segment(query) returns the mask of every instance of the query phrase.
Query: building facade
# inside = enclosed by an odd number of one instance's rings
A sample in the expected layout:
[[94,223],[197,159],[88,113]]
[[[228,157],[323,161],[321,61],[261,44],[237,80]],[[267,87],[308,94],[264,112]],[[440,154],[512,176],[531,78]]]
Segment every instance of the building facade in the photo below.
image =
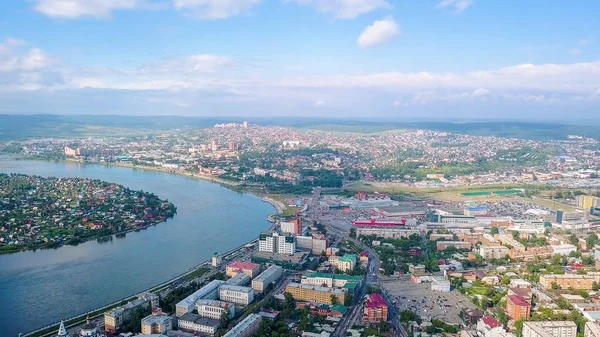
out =
[[226,276],[230,277],[234,277],[239,273],[243,273],[249,276],[251,279],[258,275],[260,271],[260,265],[258,264],[248,262],[236,261],[232,261],[226,268]]
[[363,321],[370,323],[374,323],[388,320],[388,305],[385,299],[379,294],[373,293],[368,296],[365,302],[364,308]]
[[509,317],[515,321],[527,319],[530,315],[531,303],[521,296],[513,295],[507,296],[506,307],[506,312]]
[[314,302],[321,304],[332,304],[332,295],[336,298],[338,303],[344,303],[347,293],[345,289],[332,288],[295,283],[289,283],[287,286],[285,291],[290,293],[297,301]]
[[247,337],[252,335],[258,330],[261,319],[261,316],[257,314],[250,314],[233,328],[224,335],[224,337]]
[[263,232],[259,237],[259,251],[262,252],[276,253],[279,254],[292,255],[296,253],[296,237],[290,234],[274,232]]
[[215,334],[219,328],[220,320],[203,317],[192,313],[187,313],[178,319],[178,329],[186,332],[197,333],[202,333]]
[[356,255],[352,254],[347,254],[341,257],[337,256],[332,256],[329,258],[329,262],[334,266],[341,271],[345,272],[354,270],[354,269],[356,265]]
[[591,290],[594,282],[600,282],[600,275],[590,274],[585,275],[569,274],[541,274],[539,282],[545,289],[552,289],[552,285],[555,284],[561,289],[565,289],[572,288],[576,290]]
[[508,253],[509,249],[508,248],[504,246],[499,245],[497,246],[481,246],[479,252],[483,259],[501,259],[505,258]]
[[232,318],[235,316],[235,305],[223,301],[217,300],[213,300],[201,299],[196,302],[195,306],[199,316],[214,319],[220,319],[224,312],[228,312],[229,317]]
[[230,285],[222,285],[219,289],[219,300],[223,301],[235,303],[243,305],[247,305],[253,302],[254,298],[254,289],[249,287],[238,286]]
[[141,320],[141,333],[145,335],[156,334],[163,334],[173,329],[173,325],[171,317],[161,312],[157,313],[154,313],[146,317]]
[[539,322],[523,322],[522,337],[575,337],[577,332],[577,326],[574,322],[570,321],[543,321]]
[[282,267],[276,265],[272,265],[252,280],[252,287],[255,291],[260,293],[264,292],[267,287],[271,284],[277,282],[282,275],[283,271]]
[[196,301],[202,299],[217,299],[219,294],[219,287],[223,284],[225,284],[225,281],[218,280],[214,280],[176,304],[176,316],[180,317],[187,313],[193,311]]

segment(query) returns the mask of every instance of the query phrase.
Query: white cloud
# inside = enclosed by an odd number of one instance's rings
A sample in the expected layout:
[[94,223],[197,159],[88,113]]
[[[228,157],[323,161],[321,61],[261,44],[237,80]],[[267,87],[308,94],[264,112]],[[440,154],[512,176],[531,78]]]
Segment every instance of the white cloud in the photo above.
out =
[[490,94],[490,91],[486,89],[480,88],[476,89],[475,89],[472,94],[473,97],[481,97],[486,96]]
[[10,53],[17,48],[26,44],[26,42],[22,40],[12,38],[8,37],[9,38],[6,38],[5,42],[0,43],[0,55]]
[[302,5],[309,5],[315,7],[320,13],[332,13],[336,19],[351,19],[363,14],[364,14],[381,9],[389,9],[392,7],[387,0],[286,0],[289,1],[294,1]]
[[241,14],[247,11],[261,2],[261,0],[173,0],[173,3],[176,9],[185,13],[195,18],[202,19],[222,19]]
[[233,64],[234,60],[228,57],[206,54],[199,54],[185,57],[165,60],[142,66],[138,71],[140,73],[174,73],[178,72],[193,73],[214,73],[225,66]]
[[395,37],[400,34],[400,30],[398,24],[392,19],[387,19],[383,20],[376,20],[373,24],[368,26],[361,34],[358,39],[357,42],[360,47],[365,48],[383,44],[390,41]]
[[578,45],[583,46],[588,44],[590,42],[587,40],[583,39],[578,41]]
[[315,102],[315,106],[322,106],[326,105],[326,102],[322,100],[319,100]]
[[441,0],[436,6],[436,8],[438,8],[453,7],[457,13],[460,13],[469,7],[474,4],[474,0]]
[[75,19],[83,17],[110,18],[112,11],[119,10],[148,9],[146,10],[163,9],[168,7],[168,3],[154,0],[32,0],[35,2],[34,9],[39,12],[47,16],[55,18],[71,19]]
[[582,50],[578,48],[573,48],[569,50],[569,54],[573,55],[574,56],[580,55],[582,52]]

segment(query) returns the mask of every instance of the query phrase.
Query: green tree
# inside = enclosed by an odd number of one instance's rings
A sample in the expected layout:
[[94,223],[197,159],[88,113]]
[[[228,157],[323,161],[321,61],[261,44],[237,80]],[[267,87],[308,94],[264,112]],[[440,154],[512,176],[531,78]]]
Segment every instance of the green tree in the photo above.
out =
[[599,239],[597,234],[593,232],[589,234],[586,239],[586,243],[589,249],[593,248],[597,244]]
[[353,238],[356,238],[357,235],[356,230],[355,228],[351,228],[349,232],[349,236]]
[[331,295],[330,296],[331,305],[335,305],[339,304],[339,303],[338,299],[336,295],[333,294]]
[[493,235],[498,234],[499,234],[499,229],[496,227],[491,227],[490,233]]

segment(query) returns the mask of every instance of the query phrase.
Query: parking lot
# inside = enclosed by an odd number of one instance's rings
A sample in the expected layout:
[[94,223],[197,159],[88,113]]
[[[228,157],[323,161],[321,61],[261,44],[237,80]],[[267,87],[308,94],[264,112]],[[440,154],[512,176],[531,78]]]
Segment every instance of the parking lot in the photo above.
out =
[[399,312],[406,310],[410,310],[418,314],[424,322],[434,319],[438,319],[447,323],[458,324],[463,323],[458,314],[464,308],[476,308],[474,304],[455,291],[447,293],[435,292],[430,289],[430,283],[414,284],[409,278],[403,277],[404,278],[382,279],[380,281],[382,286],[387,292]]

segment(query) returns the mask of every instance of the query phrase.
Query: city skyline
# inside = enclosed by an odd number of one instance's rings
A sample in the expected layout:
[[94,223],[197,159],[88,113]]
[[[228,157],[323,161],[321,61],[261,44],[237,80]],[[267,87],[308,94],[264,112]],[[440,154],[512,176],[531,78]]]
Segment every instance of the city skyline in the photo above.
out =
[[600,106],[600,52],[597,41],[598,24],[593,16],[600,4],[584,0],[575,7],[565,2],[490,2],[467,0],[415,1],[364,0],[356,1],[287,0],[283,1],[237,0],[222,1],[200,0],[114,0],[108,1],[48,0],[20,1],[0,3],[0,10],[7,15],[0,22],[0,113],[104,114],[214,116],[291,116],[409,118],[468,118],[477,117],[515,119],[588,119]]

